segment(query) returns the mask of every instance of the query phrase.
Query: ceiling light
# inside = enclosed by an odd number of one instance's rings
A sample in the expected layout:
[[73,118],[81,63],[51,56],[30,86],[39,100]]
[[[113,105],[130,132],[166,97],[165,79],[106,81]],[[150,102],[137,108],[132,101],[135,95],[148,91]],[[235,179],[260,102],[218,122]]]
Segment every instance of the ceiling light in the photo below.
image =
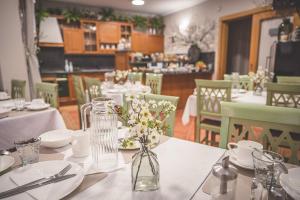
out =
[[133,0],[131,1],[133,5],[140,6],[145,4],[145,1],[143,0]]

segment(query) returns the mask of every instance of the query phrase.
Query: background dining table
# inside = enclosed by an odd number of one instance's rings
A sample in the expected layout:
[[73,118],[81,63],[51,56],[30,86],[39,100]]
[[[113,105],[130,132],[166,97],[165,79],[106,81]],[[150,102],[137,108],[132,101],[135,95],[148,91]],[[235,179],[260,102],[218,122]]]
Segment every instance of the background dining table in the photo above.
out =
[[[48,108],[48,109],[36,111],[22,110],[24,111],[11,111],[7,117],[0,119],[0,149],[2,150],[9,149],[14,147],[14,141],[19,140],[26,139],[35,138],[39,136],[43,133],[47,131],[58,129],[62,129],[66,128],[64,121],[61,115],[57,109],[53,108]],[[3,106],[12,105],[14,100],[7,100],[5,101],[0,101],[0,107]]]
[[[253,94],[253,91],[248,91],[240,93],[233,90],[232,93],[231,101],[233,102],[242,103],[254,103],[264,105],[266,104],[266,95],[267,95],[265,91],[259,96]],[[190,119],[190,117],[196,117],[197,115],[197,95],[195,94],[193,94],[189,96],[186,102],[184,110],[182,117],[182,123],[185,125],[189,123]]]

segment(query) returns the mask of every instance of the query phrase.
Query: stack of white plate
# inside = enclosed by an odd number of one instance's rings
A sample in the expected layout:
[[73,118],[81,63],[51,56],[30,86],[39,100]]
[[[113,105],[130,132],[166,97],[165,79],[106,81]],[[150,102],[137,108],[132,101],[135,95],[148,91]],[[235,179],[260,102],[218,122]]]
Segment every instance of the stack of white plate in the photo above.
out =
[[54,130],[43,133],[40,137],[41,139],[41,145],[45,147],[52,148],[59,148],[67,145],[71,142],[72,138],[72,130],[64,129],[56,129],[58,130]]
[[42,110],[46,109],[50,107],[50,104],[44,103],[32,103],[26,107],[28,108],[26,109],[34,111]]
[[0,101],[3,100],[7,100],[11,98],[6,92],[0,92]]
[[300,199],[300,169],[299,167],[297,168],[293,168],[288,170],[288,174],[282,174],[280,177],[280,181],[281,185],[288,194],[295,199]]

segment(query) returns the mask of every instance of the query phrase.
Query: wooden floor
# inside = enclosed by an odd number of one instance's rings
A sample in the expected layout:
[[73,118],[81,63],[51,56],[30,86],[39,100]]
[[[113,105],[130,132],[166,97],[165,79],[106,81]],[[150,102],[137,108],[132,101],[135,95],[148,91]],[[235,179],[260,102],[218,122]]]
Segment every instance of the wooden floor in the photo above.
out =
[[[194,141],[194,120],[195,119],[191,118],[190,123],[185,126],[182,124],[181,119],[183,111],[184,110],[178,110],[176,114],[176,119],[174,131],[174,137],[180,138],[185,140]],[[63,117],[65,122],[68,129],[77,130],[80,128],[79,121],[79,116],[78,112],[77,107],[76,105],[73,105],[69,106],[64,106],[59,108],[60,111]]]

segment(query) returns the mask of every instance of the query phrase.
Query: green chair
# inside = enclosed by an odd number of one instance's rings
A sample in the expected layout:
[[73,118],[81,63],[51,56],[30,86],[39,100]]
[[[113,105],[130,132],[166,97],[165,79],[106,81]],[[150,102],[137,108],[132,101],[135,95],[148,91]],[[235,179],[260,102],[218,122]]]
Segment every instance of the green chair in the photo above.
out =
[[287,161],[294,164],[300,164],[298,155],[300,148],[300,110],[293,108],[287,108],[245,103],[241,103],[221,102],[222,117],[221,136],[219,147],[223,148],[227,148],[228,142],[237,142],[240,140],[251,140],[259,142],[263,145],[265,149],[277,152],[283,154]]
[[16,98],[25,98],[25,93],[26,81],[24,80],[17,80],[13,79],[11,82],[11,95],[13,99]]
[[[156,102],[163,101],[170,101],[177,109],[178,100],[179,102],[179,97],[173,96],[160,95],[152,94],[147,94],[143,95],[140,95],[139,98],[144,98],[146,102],[153,100]],[[171,137],[173,136],[174,128],[175,124],[176,110],[175,111],[171,113],[169,117],[162,123],[164,127],[166,127],[167,128],[165,132],[166,135]],[[152,114],[158,115],[163,107],[159,106],[156,108],[150,108],[150,111],[154,113]],[[124,110],[127,111],[129,110],[129,106],[127,101],[125,99],[126,99],[126,95],[124,95],[124,100],[123,107]]]
[[72,75],[73,83],[75,92],[76,100],[77,98],[77,103],[79,107],[79,111],[81,106],[82,105],[86,103],[86,99],[83,85],[82,78],[80,76],[76,75]]
[[[231,101],[231,81],[221,80],[206,80],[196,79],[197,93],[197,114],[195,124],[195,141],[198,142],[205,142],[206,144],[210,143],[211,145],[215,145],[215,136],[220,133],[221,123],[220,121],[221,117],[221,110],[220,101]],[[200,140],[200,129],[204,129],[206,132],[205,138],[201,141]],[[211,139],[209,141],[209,134],[211,135]]]
[[162,82],[163,74],[150,73],[146,73],[146,79],[145,84],[151,88],[151,93],[154,94],[161,94],[162,84]]
[[299,85],[300,83],[300,76],[277,76],[277,82],[281,84],[281,83],[286,84],[295,84]]
[[[253,90],[253,82],[248,75],[240,75],[239,78],[240,89],[251,90]],[[224,80],[230,80],[231,82],[232,78],[232,75],[226,74],[224,74]]]
[[85,87],[88,91],[90,99],[92,99],[102,96],[101,91],[101,81],[99,79],[95,78],[88,77],[84,77]]
[[275,83],[266,83],[265,85],[267,89],[267,100],[266,104],[272,106],[291,107],[296,108],[300,108],[300,85],[283,84]]
[[138,81],[142,83],[143,77],[143,73],[141,72],[129,72],[127,78],[130,82],[136,82]]
[[50,104],[51,107],[57,108],[59,107],[58,98],[58,84],[54,83],[49,83],[44,82],[40,83],[36,83],[35,85],[36,91],[36,97],[39,98],[43,98],[45,102]]

